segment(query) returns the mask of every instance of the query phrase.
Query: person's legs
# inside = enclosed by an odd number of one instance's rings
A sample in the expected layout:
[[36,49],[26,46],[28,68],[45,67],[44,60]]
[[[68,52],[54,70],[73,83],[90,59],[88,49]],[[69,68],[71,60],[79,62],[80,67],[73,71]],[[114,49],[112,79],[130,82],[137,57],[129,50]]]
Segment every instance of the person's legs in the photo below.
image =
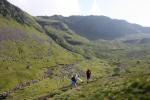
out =
[[88,84],[89,80],[87,77],[87,82]]
[[77,86],[76,81],[74,84],[75,89]]
[[87,84],[89,80],[87,76]]
[[87,84],[89,82],[90,78],[91,77],[87,76]]
[[77,87],[77,86],[76,82],[72,81],[72,87]]

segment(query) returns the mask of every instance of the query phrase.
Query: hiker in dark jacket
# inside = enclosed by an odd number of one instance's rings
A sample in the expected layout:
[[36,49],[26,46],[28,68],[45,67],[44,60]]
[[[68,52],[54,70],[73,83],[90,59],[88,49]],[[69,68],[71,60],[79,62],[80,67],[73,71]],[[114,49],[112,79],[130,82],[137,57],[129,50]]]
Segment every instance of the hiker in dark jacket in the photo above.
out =
[[91,77],[91,70],[87,69],[86,73],[87,79],[87,83],[88,83]]
[[76,75],[73,75],[71,79],[71,83],[72,87],[77,87],[77,83],[75,82],[77,82]]
[[72,87],[77,87],[77,82],[78,80],[82,82],[84,81],[78,76],[80,75],[76,74],[72,76],[71,81]]

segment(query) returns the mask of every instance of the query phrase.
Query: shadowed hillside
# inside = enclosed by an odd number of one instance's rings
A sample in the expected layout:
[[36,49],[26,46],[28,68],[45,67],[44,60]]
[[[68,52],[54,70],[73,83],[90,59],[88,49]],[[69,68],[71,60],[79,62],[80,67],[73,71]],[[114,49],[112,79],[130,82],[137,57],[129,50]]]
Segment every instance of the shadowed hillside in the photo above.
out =
[[69,27],[70,28],[80,35],[86,37],[91,40],[99,39],[103,39],[110,40],[121,37],[128,35],[135,34],[146,33],[150,33],[150,28],[148,27],[143,27],[139,25],[135,24],[132,24],[124,20],[111,19],[111,18],[104,16],[75,16],[65,17],[57,15],[54,16],[49,17],[49,19],[52,19],[59,20],[67,24]]

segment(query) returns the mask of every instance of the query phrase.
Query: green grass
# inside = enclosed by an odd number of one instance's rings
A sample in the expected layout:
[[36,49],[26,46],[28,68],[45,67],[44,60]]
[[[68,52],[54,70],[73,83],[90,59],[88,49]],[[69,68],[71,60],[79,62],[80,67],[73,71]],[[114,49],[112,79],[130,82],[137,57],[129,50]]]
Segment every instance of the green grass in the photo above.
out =
[[52,99],[57,100],[76,100],[77,97],[80,100],[98,100],[96,99],[107,100],[111,99],[120,100],[127,100],[129,99],[138,100],[142,98],[142,100],[147,100],[150,98],[149,95],[150,94],[148,88],[149,88],[150,78],[149,80],[149,75],[141,76],[136,76],[128,75],[130,76],[114,77],[102,78],[89,84],[82,86],[78,86],[81,88],[79,89],[73,89],[63,93],[56,95],[52,98],[50,100]]
[[[98,98],[102,100],[108,100],[113,97],[116,100],[120,100],[124,98],[128,100],[133,99],[135,100],[140,98],[144,98],[143,100],[149,99],[149,92],[146,91],[149,89],[150,78],[149,80],[150,61],[149,63],[150,53],[149,51],[150,47],[147,45],[133,45],[125,44],[119,41],[103,41],[105,40],[90,41],[76,34],[71,30],[67,26],[67,30],[56,29],[51,25],[46,28],[47,34],[39,31],[32,25],[29,26],[18,23],[13,19],[7,19],[3,17],[0,17],[0,28],[15,29],[20,30],[26,35],[19,39],[9,39],[1,41],[0,42],[0,92],[7,91],[13,88],[22,81],[41,80],[40,82],[31,85],[21,90],[18,90],[11,94],[15,100],[25,99],[30,100],[52,93],[56,94],[52,99],[61,100],[76,100],[77,98],[83,100],[93,100]],[[83,83],[79,86],[80,90],[73,89],[69,89],[65,92],[59,89],[70,84],[71,74],[81,72],[85,75],[85,72],[88,68],[92,70],[92,82],[88,84]],[[43,80],[44,71],[50,68],[53,72],[53,75]],[[71,68],[75,71],[73,73],[68,71],[63,68],[67,66],[66,64],[71,64],[75,65]],[[119,64],[125,65],[121,68],[126,70],[123,74],[119,69],[116,75],[116,69],[120,68],[116,65]],[[77,41],[82,43],[78,45],[74,45],[68,42],[71,41]],[[16,32],[11,32],[5,33],[9,35],[16,35]],[[86,82],[85,76],[80,77]],[[54,23],[58,21],[51,21],[48,23]],[[1,36],[6,34],[0,33]],[[27,69],[30,64],[31,68]],[[115,72],[116,76],[112,76]],[[137,63],[138,60],[141,63]],[[50,37],[54,36],[53,39]],[[130,55],[136,53],[132,56]],[[33,22],[34,24],[38,24]],[[139,55],[142,53],[143,55]]]
[[83,70],[85,73],[87,69],[90,69],[92,72],[92,78],[94,79],[107,76],[111,75],[112,73],[113,66],[110,66],[107,61],[101,60],[95,58],[91,60],[86,60],[79,63],[79,69]]
[[[67,64],[75,62],[84,58],[81,56],[75,53],[71,53],[70,51],[66,50],[58,45],[54,42],[44,33],[42,33],[36,30],[34,27],[30,26],[22,25],[11,19],[8,19],[10,20],[1,17],[0,19],[1,21],[0,23],[1,27],[13,28],[14,29],[16,28],[26,33],[26,37],[22,37],[24,38],[20,40],[14,40],[16,41],[10,40],[4,40],[0,42],[1,47],[0,54],[0,79],[1,83],[0,88],[0,92],[7,91],[10,89],[14,88],[16,85],[22,81],[27,80],[39,79],[40,78],[43,76],[43,68],[47,67],[46,68],[57,65],[58,64]],[[25,68],[29,65],[31,65],[31,69],[27,69]],[[11,32],[7,34],[16,34]],[[4,34],[2,33],[0,33],[0,34]]]
[[24,89],[25,90],[18,91],[13,94],[11,95],[13,95],[15,100],[17,100],[21,99],[21,98],[30,100],[31,98],[31,100],[41,96],[44,95],[45,95],[51,91],[53,91],[53,90],[61,87],[67,84],[68,83],[70,82],[68,81],[66,81],[66,82],[62,80],[58,77],[55,77],[51,79],[46,79],[36,84],[31,85],[31,86]]
[[[13,94],[12,95],[16,100],[21,98],[32,99],[37,98],[44,95],[48,94],[48,93],[53,91],[53,90],[57,91],[57,89],[62,87],[70,85],[70,80],[71,76],[67,76],[70,74],[67,74],[61,73],[62,69],[62,67],[54,67],[53,69],[54,75],[47,79],[43,79],[45,80],[39,82],[39,83],[34,84],[22,90],[20,90],[16,92]],[[106,64],[104,65],[108,66],[106,62],[97,60],[98,61],[94,61],[94,60],[90,62],[93,62],[93,66],[94,66],[96,67],[90,67],[92,70],[92,72],[94,76],[93,75],[93,80],[97,79],[99,77],[106,77],[111,69],[110,67],[106,67],[102,64]],[[87,67],[85,66],[92,66],[90,65],[91,63],[86,63],[89,61],[82,61],[82,62],[77,64],[75,68],[76,69],[78,69],[84,72],[85,72]],[[85,77],[81,77],[84,81],[85,83]],[[95,66],[96,64],[97,66]],[[104,70],[105,69],[107,70]]]

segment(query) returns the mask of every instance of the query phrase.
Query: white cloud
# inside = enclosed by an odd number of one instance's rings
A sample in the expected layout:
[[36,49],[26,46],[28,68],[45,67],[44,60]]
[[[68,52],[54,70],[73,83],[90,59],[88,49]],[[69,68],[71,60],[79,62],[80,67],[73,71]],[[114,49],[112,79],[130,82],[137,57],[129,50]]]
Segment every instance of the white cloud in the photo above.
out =
[[29,13],[33,15],[51,15],[58,14],[66,16],[73,15],[80,15],[80,9],[78,0],[7,0],[9,1],[22,9]]
[[98,5],[96,0],[94,0],[92,6],[91,10],[88,12],[88,15],[102,15],[102,12],[99,6]]
[[146,26],[150,26],[150,20],[149,22],[150,14],[149,12],[150,8],[150,0],[97,0],[100,7],[101,7],[101,11],[102,10],[104,15],[114,18],[120,19],[124,19],[130,22],[140,24]]
[[[9,1],[32,15],[52,15],[57,14],[65,16],[74,15],[82,15],[86,14],[91,15],[89,14],[96,15],[105,15],[114,18],[120,19],[124,19],[133,23],[141,24],[143,25],[150,26],[149,17],[150,19],[150,12],[149,14],[150,6],[150,0],[97,0],[97,3],[93,3],[93,6],[91,10],[88,10],[92,7],[89,7],[94,0],[86,0],[82,1],[82,5],[80,1],[82,0],[7,0]],[[80,9],[81,7],[84,11],[80,11],[82,10]],[[84,6],[85,9],[83,9]],[[87,12],[84,12],[85,10]]]
[[8,0],[9,2],[13,4],[19,6],[17,7],[21,8],[25,10],[30,9],[28,6],[28,1],[26,0]]

